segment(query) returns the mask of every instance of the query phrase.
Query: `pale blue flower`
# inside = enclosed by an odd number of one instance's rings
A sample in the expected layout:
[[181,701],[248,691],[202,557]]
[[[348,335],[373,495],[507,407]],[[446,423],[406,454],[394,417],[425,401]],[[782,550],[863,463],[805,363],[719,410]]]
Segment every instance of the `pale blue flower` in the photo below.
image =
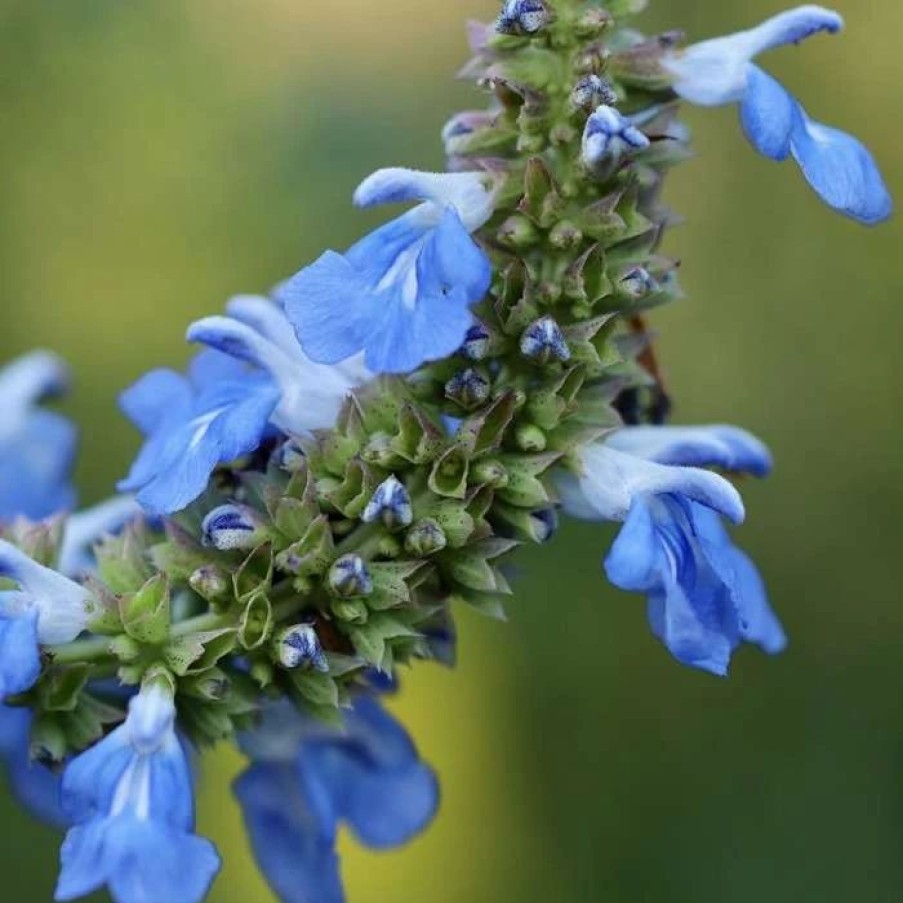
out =
[[234,784],[241,805],[254,853],[267,882],[284,903],[341,903],[345,900],[335,849],[338,827],[344,821],[364,844],[380,850],[404,844],[423,829],[433,818],[440,794],[434,772],[420,760],[415,747],[402,727],[372,698],[360,698],[345,716],[345,731],[298,714],[286,702],[270,707],[260,728],[243,738],[242,746],[253,762]]
[[18,585],[17,589],[0,591],[0,698],[26,690],[34,684],[40,672],[39,644],[51,646],[71,642],[86,628],[89,617],[88,606],[89,594],[85,588],[53,570],[39,564],[5,540],[0,540],[0,578],[6,578]]
[[36,351],[19,358],[0,370],[0,522],[20,515],[38,520],[72,507],[76,494],[71,483],[71,470],[76,448],[76,430],[63,416],[36,407],[40,399],[61,393],[68,384],[68,370],[60,359],[47,351]]
[[724,426],[684,428],[656,427],[625,428],[580,451],[579,475],[560,479],[564,508],[574,516],[595,520],[623,521],[623,527],[605,561],[606,574],[618,588],[647,594],[649,622],[654,633],[680,662],[723,676],[727,672],[732,652],[742,641],[757,644],[768,653],[778,653],[786,644],[785,634],[770,606],[761,579],[750,559],[733,545],[718,515],[739,523],[745,516],[740,496],[728,481],[699,467],[712,466],[764,476],[771,468],[771,456],[759,440],[740,429]]
[[104,739],[71,761],[65,770],[62,786],[62,807],[72,823],[61,850],[61,870],[55,899],[67,902],[106,885],[117,903],[201,903],[221,864],[212,843],[195,835],[193,789],[188,761],[174,730],[175,708],[170,693],[156,685],[143,690],[130,701],[128,719]]
[[493,202],[481,175],[474,173],[435,174],[399,169],[378,170],[360,185],[354,196],[357,206],[423,200],[418,206],[370,234],[343,255],[329,251],[277,289],[304,350],[313,360],[332,364],[364,352],[367,367],[375,373],[402,373],[412,371],[425,362],[450,356],[461,346],[473,321],[469,308],[484,297],[491,280],[490,260],[469,235],[485,223],[492,214]]
[[674,91],[689,101],[706,106],[739,103],[743,129],[750,143],[762,154],[777,161],[793,156],[809,184],[829,206],[865,224],[875,224],[889,217],[893,203],[871,153],[856,138],[812,120],[796,99],[774,79],[751,62],[761,52],[792,43],[797,43],[819,32],[837,33],[844,27],[841,15],[819,6],[805,5],[774,16],[754,29],[707,41],[667,54],[662,62],[673,78]]

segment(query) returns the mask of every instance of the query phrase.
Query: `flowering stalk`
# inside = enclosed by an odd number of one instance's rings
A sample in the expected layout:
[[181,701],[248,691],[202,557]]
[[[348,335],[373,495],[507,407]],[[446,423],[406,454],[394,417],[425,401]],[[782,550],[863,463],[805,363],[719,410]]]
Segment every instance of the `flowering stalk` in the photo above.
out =
[[[242,296],[189,328],[188,340],[205,346],[186,375],[153,370],[122,395],[123,408],[147,439],[121,489],[136,494],[140,518],[129,496],[80,515],[33,524],[13,519],[31,508],[18,502],[0,510],[9,525],[0,547],[0,650],[0,685],[9,705],[27,708],[32,757],[66,767],[61,820],[70,822],[58,899],[70,899],[106,882],[119,903],[142,903],[154,895],[196,903],[218,867],[213,847],[193,834],[191,783],[179,737],[203,747],[237,735],[252,764],[236,785],[260,866],[277,893],[291,903],[342,900],[334,849],[337,822],[345,819],[371,847],[401,844],[428,823],[438,802],[436,779],[374,697],[388,691],[397,667],[421,658],[452,662],[455,650],[453,607],[461,602],[498,617],[510,592],[503,565],[518,546],[551,538],[560,507],[573,516],[624,523],[604,566],[613,584],[647,596],[650,626],[678,661],[722,676],[742,641],[778,653],[787,642],[752,562],[734,546],[720,520],[743,521],[743,502],[731,482],[709,469],[765,476],[772,463],[764,445],[737,427],[664,427],[669,405],[645,326],[645,312],[678,296],[677,264],[659,252],[671,215],[659,200],[664,175],[688,155],[687,131],[677,118],[679,97],[704,104],[739,103],[744,130],[757,150],[777,160],[793,157],[827,204],[867,224],[887,217],[891,203],[870,155],[855,139],[814,122],[790,94],[750,61],[761,50],[841,27],[839,16],[817,7],[801,7],[747,32],[680,50],[674,33],[648,39],[623,24],[643,2],[612,0],[607,9],[583,0],[507,0],[495,24],[470,29],[474,57],[463,71],[489,94],[488,109],[457,114],[443,131],[450,173],[384,168],[365,180],[354,195],[356,204],[418,203],[341,254],[330,251],[278,287],[271,298]],[[6,467],[15,467],[26,419],[10,422]]]

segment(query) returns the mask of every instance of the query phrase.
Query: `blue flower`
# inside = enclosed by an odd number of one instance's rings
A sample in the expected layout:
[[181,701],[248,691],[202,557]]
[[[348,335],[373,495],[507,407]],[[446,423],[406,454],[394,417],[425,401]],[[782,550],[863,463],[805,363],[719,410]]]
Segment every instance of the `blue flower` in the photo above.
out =
[[492,216],[492,197],[483,184],[483,177],[475,173],[434,174],[389,168],[375,173],[361,184],[353,197],[357,206],[368,207],[376,204],[422,200],[421,204],[362,239],[344,255],[329,251],[277,289],[305,352],[315,361],[336,363],[364,351],[367,368],[376,373],[406,373],[426,362],[446,357],[460,348],[473,321],[469,307],[483,298],[491,281],[491,266],[485,254],[469,235]]
[[582,159],[587,166],[594,169],[599,167],[604,162],[617,162],[627,153],[648,147],[650,143],[649,138],[638,129],[632,119],[624,116],[614,108],[603,104],[596,108],[587,120],[582,141]]
[[6,578],[18,584],[18,590],[0,590],[0,700],[8,695],[25,691],[33,685],[40,672],[39,644],[54,645],[71,642],[86,628],[89,616],[88,609],[89,593],[81,586],[58,573],[37,563],[8,542],[0,539],[0,578]]
[[688,101],[705,106],[739,103],[743,130],[754,148],[765,156],[778,161],[794,157],[808,182],[826,204],[846,215],[868,225],[877,224],[892,213],[892,201],[871,154],[856,138],[812,120],[796,99],[774,79],[751,62],[760,52],[800,41],[820,32],[837,33],[844,27],[841,15],[816,5],[804,5],[772,17],[753,29],[700,43],[665,56],[663,64],[674,80],[673,89]]
[[137,492],[137,501],[152,515],[179,511],[202,494],[215,468],[253,452],[272,428],[295,434],[332,425],[347,392],[370,376],[358,362],[351,361],[338,368],[315,365],[303,354],[281,309],[266,298],[241,296],[227,304],[228,317],[208,317],[189,327],[188,340],[212,346],[193,359],[187,378],[167,369],[148,373],[121,396],[121,407],[148,438],[126,479],[119,483],[120,490]]
[[786,636],[770,606],[761,579],[750,559],[733,545],[718,515],[739,523],[745,515],[739,494],[725,479],[698,467],[711,466],[763,476],[770,471],[771,459],[766,448],[752,435],[731,426],[686,428],[652,427],[625,428],[580,452],[580,476],[560,480],[565,510],[577,517],[625,522],[604,564],[610,581],[624,590],[646,593],[651,630],[680,662],[719,675],[726,675],[733,650],[742,642],[753,643],[774,654],[786,646]]
[[8,520],[21,515],[37,521],[71,507],[75,500],[75,492],[69,479],[76,448],[76,431],[69,421],[57,414],[36,408],[36,403],[46,396],[58,394],[67,386],[69,372],[60,359],[48,352],[37,351],[20,358],[0,370],[0,520]]
[[235,791],[242,806],[254,854],[267,881],[284,903],[342,903],[344,899],[335,847],[339,822],[345,821],[364,844],[380,850],[407,842],[427,825],[437,809],[439,792],[435,773],[419,760],[415,747],[402,727],[372,698],[360,698],[346,715],[345,732],[297,714],[287,703],[274,706],[266,713],[263,727],[244,738],[243,747],[254,761],[235,783]]
[[117,903],[198,903],[203,899],[221,864],[213,844],[195,835],[193,790],[188,761],[174,730],[175,709],[170,693],[153,685],[131,699],[127,720],[99,743],[74,759],[67,767],[62,782],[62,807],[74,826],[68,832],[61,851],[61,871],[56,892],[57,901],[70,901],[106,885]]
[[12,789],[19,801],[37,817],[46,822],[61,827],[66,825],[67,821],[60,804],[60,776],[43,765],[32,763],[30,756],[30,730],[33,714],[29,709],[0,705],[0,759],[5,765]]

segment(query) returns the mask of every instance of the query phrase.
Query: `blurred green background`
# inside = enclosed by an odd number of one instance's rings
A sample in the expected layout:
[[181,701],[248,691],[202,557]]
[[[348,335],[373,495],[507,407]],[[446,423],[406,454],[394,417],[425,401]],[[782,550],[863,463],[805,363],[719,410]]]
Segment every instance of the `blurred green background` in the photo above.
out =
[[[606,528],[568,526],[552,546],[524,555],[508,626],[461,616],[460,667],[453,673],[422,665],[396,705],[444,781],[443,809],[432,830],[400,854],[373,855],[343,840],[350,903],[797,903],[897,903],[903,895],[903,607],[899,585],[903,475],[899,356],[903,311],[900,219],[870,232],[823,209],[792,168],[762,161],[744,144],[732,110],[688,110],[699,156],[670,179],[669,200],[689,221],[668,238],[666,250],[680,259],[688,300],[655,316],[681,422],[733,421],[768,440],[779,464],[772,479],[744,487],[750,515],[741,540],[760,565],[793,643],[777,661],[744,650],[726,683],[679,667],[648,634],[642,601],[606,587],[598,563],[613,534]],[[151,366],[187,361],[182,335],[188,321],[217,310],[231,293],[264,290],[328,247],[346,247],[378,218],[353,212],[349,197],[359,178],[383,164],[442,167],[438,130],[451,112],[482,101],[450,76],[465,58],[464,19],[495,15],[493,0],[341,0],[68,0],[1,0],[0,5],[0,351],[5,358],[36,345],[55,347],[72,362],[78,387],[66,407],[85,430],[79,472],[85,502],[101,498],[126,469],[138,438],[115,410],[116,392]],[[898,198],[903,198],[899,113],[901,5],[894,0],[839,0],[849,33],[770,56],[766,65],[804,98],[811,113],[867,139]],[[252,866],[229,790],[238,759],[226,751],[204,772],[200,827],[220,844],[227,864],[211,898],[216,903],[269,903]],[[2,798],[0,805],[0,901],[35,903],[51,900],[58,841]],[[778,9],[772,0],[661,0],[640,24],[647,29],[681,27],[697,38],[741,28]]]

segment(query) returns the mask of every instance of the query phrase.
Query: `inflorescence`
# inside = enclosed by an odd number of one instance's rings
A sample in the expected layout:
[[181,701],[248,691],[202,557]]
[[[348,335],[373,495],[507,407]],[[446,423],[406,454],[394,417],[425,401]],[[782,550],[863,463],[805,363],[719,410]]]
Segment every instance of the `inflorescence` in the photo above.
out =
[[438,780],[381,701],[396,685],[399,668],[419,659],[454,662],[456,605],[499,616],[510,593],[505,564],[518,546],[551,540],[560,514],[623,524],[603,566],[612,584],[646,596],[651,629],[678,662],[722,676],[742,642],[777,654],[787,643],[754,564],[734,544],[723,523],[742,523],[745,509],[731,475],[767,476],[772,459],[762,442],[735,426],[665,426],[670,407],[646,326],[646,312],[679,296],[675,262],[659,251],[672,215],[660,199],[664,175],[688,156],[688,131],[678,118],[681,100],[703,105],[738,104],[743,131],[756,151],[776,161],[792,158],[825,204],[867,225],[889,217],[892,204],[871,155],[856,139],[812,119],[791,94],[753,61],[764,51],[842,29],[840,16],[818,6],[800,6],[747,31],[684,47],[676,32],[647,38],[626,24],[644,0],[507,0],[493,25],[471,25],[472,59],[461,72],[489,96],[487,107],[454,115],[442,132],[449,172],[382,169],[365,179],[353,196],[358,207],[407,202],[414,206],[341,253],[330,250],[265,296],[240,296],[188,329],[188,341],[204,346],[185,375],[161,368],[145,375],[121,396],[122,409],[144,436],[144,445],[112,501],[74,514],[70,472],[76,437],[69,422],[38,405],[68,382],[62,362],[40,351],[0,370],[0,745],[15,791],[30,808],[66,831],[57,900],[72,900],[106,884],[117,903],[200,903],[219,869],[218,853],[194,831],[193,752],[234,739],[248,760],[234,787],[262,874],[285,903],[339,903],[344,899],[335,852],[336,829],[345,821],[365,844],[379,849],[402,844],[430,823],[438,802]]

